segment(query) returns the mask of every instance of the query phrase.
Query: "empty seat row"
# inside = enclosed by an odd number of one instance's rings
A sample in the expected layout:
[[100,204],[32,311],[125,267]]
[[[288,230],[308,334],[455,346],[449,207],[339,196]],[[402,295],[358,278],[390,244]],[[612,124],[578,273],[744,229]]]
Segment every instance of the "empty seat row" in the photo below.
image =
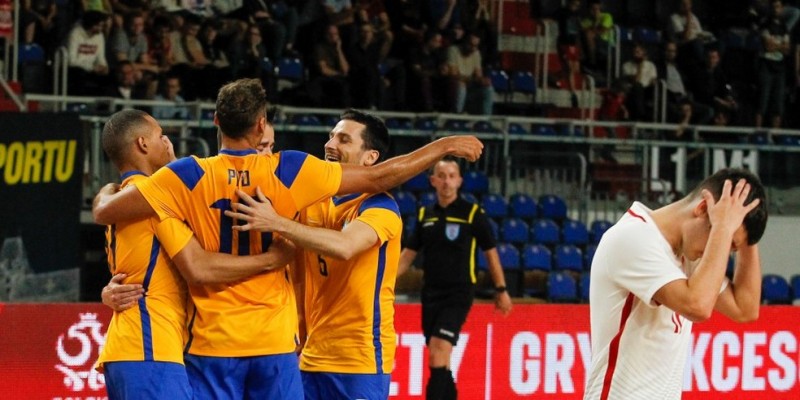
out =
[[[497,249],[500,263],[504,270],[535,270],[547,272],[553,270],[567,270],[577,272],[581,272],[589,269],[596,250],[596,245],[589,245],[585,252],[573,245],[560,245],[555,248],[555,256],[548,247],[538,244],[530,244],[523,247],[522,254],[514,245],[507,243],[499,243]],[[477,266],[479,270],[486,270],[488,266],[483,251],[477,251]]]

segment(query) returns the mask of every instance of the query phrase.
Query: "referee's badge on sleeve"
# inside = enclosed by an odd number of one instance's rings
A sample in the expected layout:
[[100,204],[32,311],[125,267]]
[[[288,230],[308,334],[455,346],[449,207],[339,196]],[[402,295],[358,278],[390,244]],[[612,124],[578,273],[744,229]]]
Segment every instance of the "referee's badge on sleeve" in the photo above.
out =
[[455,223],[447,223],[446,226],[446,236],[448,240],[453,241],[457,239],[459,235],[460,231],[460,225]]

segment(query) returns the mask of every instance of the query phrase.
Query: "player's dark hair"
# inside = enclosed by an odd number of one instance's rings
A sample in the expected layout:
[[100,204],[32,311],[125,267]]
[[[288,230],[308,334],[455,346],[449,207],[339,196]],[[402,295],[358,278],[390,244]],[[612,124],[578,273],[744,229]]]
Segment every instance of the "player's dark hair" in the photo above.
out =
[[759,178],[753,173],[744,169],[730,168],[726,168],[718,171],[704,180],[690,193],[689,197],[695,197],[700,196],[703,189],[707,190],[714,196],[715,200],[719,199],[721,195],[725,181],[730,180],[734,187],[740,179],[745,179],[746,182],[750,184],[750,191],[744,204],[748,204],[756,199],[760,199],[759,205],[754,209],[750,211],[744,219],[743,224],[747,232],[749,245],[757,244],[763,235],[768,218],[767,203],[766,192]]
[[361,134],[363,142],[364,149],[378,151],[379,155],[377,162],[381,162],[387,158],[390,143],[389,134],[387,129],[383,120],[377,117],[355,109],[346,109],[340,116],[340,120],[352,120],[365,126]]
[[243,138],[249,130],[256,124],[259,118],[265,117],[268,104],[265,91],[259,79],[240,79],[225,85],[220,89],[216,103],[216,114],[222,134],[233,139]]
[[110,117],[104,126],[101,139],[103,149],[111,161],[120,169],[127,156],[127,147],[134,139],[139,128],[147,122],[146,118],[148,114],[139,110],[130,109],[117,112]]

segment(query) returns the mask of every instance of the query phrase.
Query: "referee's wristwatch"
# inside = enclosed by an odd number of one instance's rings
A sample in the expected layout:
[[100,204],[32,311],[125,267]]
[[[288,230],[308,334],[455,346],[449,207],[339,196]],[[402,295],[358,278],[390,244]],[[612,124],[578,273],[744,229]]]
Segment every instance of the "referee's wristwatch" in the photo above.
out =
[[507,290],[506,286],[496,286],[495,289],[495,294],[500,294],[506,292]]

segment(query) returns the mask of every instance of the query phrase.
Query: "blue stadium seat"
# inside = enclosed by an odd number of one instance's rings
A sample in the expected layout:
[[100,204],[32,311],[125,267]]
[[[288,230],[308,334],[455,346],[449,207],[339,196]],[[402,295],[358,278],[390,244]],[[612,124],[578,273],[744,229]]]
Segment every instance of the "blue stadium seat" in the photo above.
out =
[[531,72],[527,71],[517,71],[512,73],[511,82],[511,91],[516,92],[522,93],[533,96],[535,95],[537,88],[536,82],[535,78]]
[[416,216],[418,211],[417,204],[417,198],[410,192],[401,190],[394,193],[394,198],[398,205],[401,216]]
[[470,122],[466,120],[449,119],[445,121],[443,129],[447,131],[458,132],[466,132],[471,131],[470,126]]
[[322,123],[319,118],[315,115],[311,114],[295,114],[290,117],[290,123],[293,124],[303,126],[322,126]]
[[436,193],[431,191],[430,191],[422,193],[419,197],[418,202],[420,207],[426,207],[434,204],[438,201],[437,198]]
[[502,196],[498,194],[491,193],[484,196],[481,201],[481,207],[483,208],[486,215],[491,218],[502,219],[508,216],[508,205],[506,201]]
[[535,199],[531,196],[521,193],[517,193],[510,196],[509,201],[510,212],[511,216],[524,219],[531,221],[538,216],[538,208]]
[[528,244],[523,248],[522,257],[522,267],[526,270],[540,270],[549,272],[552,268],[552,256],[550,251],[546,246],[539,244]]
[[635,40],[642,43],[647,44],[657,44],[661,43],[661,33],[657,30],[640,27],[635,29],[634,34]]
[[402,186],[405,190],[416,192],[420,192],[427,191],[431,189],[429,176],[426,172],[422,172],[405,182]]
[[578,247],[571,245],[560,245],[556,247],[554,259],[555,259],[554,266],[555,270],[567,270],[579,272],[583,272],[583,256],[581,251]]
[[562,231],[562,242],[566,244],[570,244],[578,246],[585,246],[589,241],[589,234],[585,224],[576,220],[567,220],[563,222]]
[[548,299],[552,302],[575,302],[578,298],[577,286],[574,278],[570,274],[563,272],[553,272],[548,275],[547,283],[548,291]]
[[533,128],[532,134],[540,136],[557,136],[557,133],[554,127],[547,125],[540,125]]
[[528,224],[522,220],[517,218],[505,218],[501,224],[501,241],[508,242],[517,245],[522,245],[528,242],[529,228]]
[[592,262],[596,252],[597,246],[596,244],[588,244],[585,249],[584,256],[584,265],[586,270],[592,269],[591,268]]
[[530,238],[532,243],[543,244],[553,246],[560,242],[559,228],[555,222],[549,219],[538,219],[531,228]]
[[469,192],[460,192],[460,197],[468,202],[476,204],[480,204],[480,203],[476,196],[473,194]]
[[500,130],[495,127],[488,121],[477,121],[472,125],[472,130],[477,133],[500,133]]
[[788,282],[783,276],[775,274],[764,274],[762,280],[762,304],[791,304],[791,290]]
[[410,118],[396,118],[392,117],[386,119],[385,122],[387,129],[392,130],[411,130],[414,128],[413,123]]
[[538,203],[540,217],[547,218],[557,221],[561,221],[567,218],[567,206],[564,199],[556,195],[544,195],[540,196]]
[[435,119],[429,118],[422,118],[415,121],[414,125],[415,129],[426,131],[433,131],[437,129],[437,124]]
[[510,92],[510,79],[508,75],[505,71],[501,70],[489,70],[489,75],[494,91],[499,94],[506,94]]
[[24,44],[19,47],[18,59],[20,64],[34,63],[45,62],[45,53],[43,48],[39,45],[35,43],[31,43],[29,44]]
[[800,274],[796,274],[790,277],[790,282],[792,290],[792,303],[795,305],[800,305]]
[[301,60],[297,58],[281,58],[278,63],[277,68],[277,78],[298,82],[304,80],[304,66]]
[[594,220],[590,226],[591,240],[594,243],[599,243],[602,236],[613,224],[611,222],[603,220]]
[[590,292],[590,272],[585,272],[581,274],[579,284],[579,288],[580,298],[582,302],[587,303],[589,302]]
[[530,131],[527,129],[522,125],[518,123],[509,123],[508,128],[509,134],[513,134],[524,135],[530,134]]
[[465,173],[463,177],[462,190],[464,191],[473,193],[477,195],[481,195],[487,193],[489,189],[489,183],[488,178],[486,174],[480,171],[476,171],[472,170]]
[[320,117],[321,125],[332,128],[338,123],[339,119],[337,115],[325,114]]
[[517,270],[521,268],[519,252],[516,247],[508,243],[499,243],[497,246],[497,250],[500,262],[504,270],[509,269],[513,269]]

